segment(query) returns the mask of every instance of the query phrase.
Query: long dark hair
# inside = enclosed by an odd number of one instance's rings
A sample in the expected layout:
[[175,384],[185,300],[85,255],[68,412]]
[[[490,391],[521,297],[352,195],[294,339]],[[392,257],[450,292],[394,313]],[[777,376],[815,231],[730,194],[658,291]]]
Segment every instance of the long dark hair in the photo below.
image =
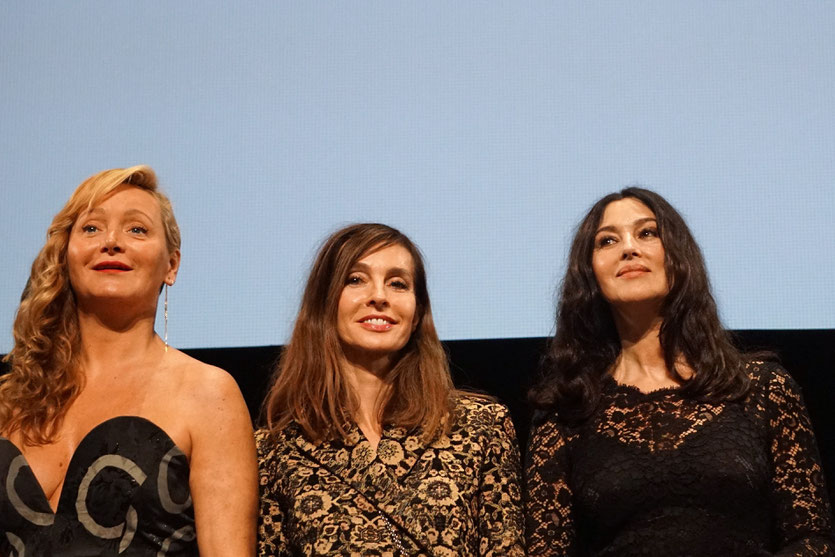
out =
[[365,223],[351,225],[335,232],[324,242],[311,269],[291,339],[275,371],[272,384],[264,404],[263,413],[270,431],[276,433],[295,420],[314,441],[347,435],[348,424],[352,421],[358,402],[342,370],[343,353],[336,328],[339,297],[353,265],[365,255],[391,245],[403,246],[411,255],[414,265],[414,284],[418,325],[389,375],[391,387],[384,395],[379,408],[382,421],[406,427],[422,426],[425,439],[434,439],[448,427],[455,391],[450,375],[447,358],[434,327],[423,260],[417,246],[400,231],[384,224]]
[[[665,268],[670,290],[661,307],[662,324],[659,335],[666,365],[682,384],[681,391],[684,396],[714,402],[738,399],[746,394],[749,384],[744,358],[720,322],[701,251],[681,215],[660,194],[638,187],[630,187],[606,196],[595,203],[577,228],[573,241],[557,307],[555,336],[550,340],[542,361],[540,383],[529,392],[529,400],[539,409],[556,409],[562,421],[576,424],[588,418],[598,405],[602,381],[616,361],[621,351],[621,344],[609,304],[603,296],[592,269],[594,238],[605,209],[610,203],[627,198],[637,199],[655,214],[665,254]],[[687,380],[679,374],[675,364],[682,356],[695,372]]]

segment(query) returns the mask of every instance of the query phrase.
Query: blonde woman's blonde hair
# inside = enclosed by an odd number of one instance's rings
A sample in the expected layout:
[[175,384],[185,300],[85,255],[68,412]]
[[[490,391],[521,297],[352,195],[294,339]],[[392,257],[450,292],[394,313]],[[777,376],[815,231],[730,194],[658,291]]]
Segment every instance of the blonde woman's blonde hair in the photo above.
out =
[[70,284],[67,263],[67,255],[70,233],[78,217],[110,195],[120,186],[127,185],[147,191],[159,202],[169,254],[180,249],[180,233],[169,199],[159,191],[155,173],[149,166],[139,165],[128,168],[106,170],[92,176],[81,183],[64,206],[54,218],[47,232],[46,242],[33,262],[30,276],[24,289],[13,327],[14,347],[3,360],[10,363],[10,372],[0,378],[0,430],[7,436],[18,430],[25,445],[39,445],[53,441],[69,406],[83,387],[83,377],[77,367],[80,339],[75,297]]

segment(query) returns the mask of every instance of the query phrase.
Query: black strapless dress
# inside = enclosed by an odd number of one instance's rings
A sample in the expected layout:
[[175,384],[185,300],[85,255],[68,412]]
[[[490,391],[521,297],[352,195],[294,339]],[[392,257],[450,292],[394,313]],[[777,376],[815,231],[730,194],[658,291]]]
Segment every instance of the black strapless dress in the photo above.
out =
[[45,495],[24,457],[13,443],[0,436],[0,555],[18,557],[65,556],[69,557],[104,556],[140,557],[153,556],[198,556],[192,503],[189,488],[189,466],[186,457],[165,432],[149,420],[134,416],[111,418],[97,426],[84,437],[70,460],[56,513],[52,511]]

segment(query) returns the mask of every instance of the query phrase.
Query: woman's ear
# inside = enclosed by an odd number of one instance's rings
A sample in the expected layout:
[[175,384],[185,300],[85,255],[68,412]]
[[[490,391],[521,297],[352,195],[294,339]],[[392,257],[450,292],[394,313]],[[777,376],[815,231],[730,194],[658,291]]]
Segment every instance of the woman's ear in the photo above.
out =
[[178,249],[170,254],[169,261],[169,268],[165,278],[165,283],[170,286],[173,286],[176,281],[177,276],[179,268],[181,256],[180,250]]

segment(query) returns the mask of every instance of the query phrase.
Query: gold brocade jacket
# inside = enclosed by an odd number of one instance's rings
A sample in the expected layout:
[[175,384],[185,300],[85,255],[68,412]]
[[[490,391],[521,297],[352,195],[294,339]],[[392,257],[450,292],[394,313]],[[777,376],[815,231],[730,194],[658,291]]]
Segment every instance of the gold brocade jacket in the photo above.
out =
[[462,396],[458,401],[451,433],[427,445],[420,440],[420,431],[386,425],[376,453],[356,426],[346,440],[339,439],[313,444],[295,423],[272,437],[264,429],[256,432],[260,473],[261,506],[258,547],[261,556],[312,556],[335,555],[382,556],[418,555],[451,557],[524,555],[524,523],[521,498],[519,454],[513,425],[505,406],[478,397]]

